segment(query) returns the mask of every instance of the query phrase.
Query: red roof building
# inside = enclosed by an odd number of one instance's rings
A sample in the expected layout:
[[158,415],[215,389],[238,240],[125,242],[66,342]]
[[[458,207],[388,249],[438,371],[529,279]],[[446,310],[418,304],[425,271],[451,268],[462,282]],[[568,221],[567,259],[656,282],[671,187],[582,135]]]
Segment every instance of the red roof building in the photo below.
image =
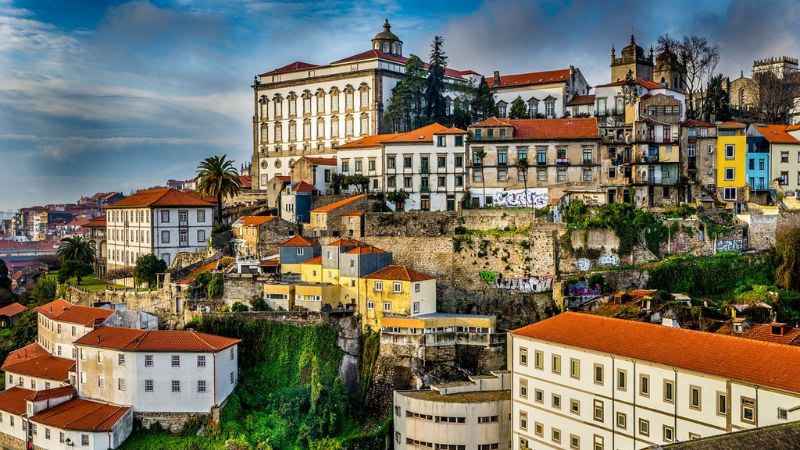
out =
[[401,265],[389,265],[380,269],[365,276],[366,279],[400,281],[417,282],[421,281],[434,280],[434,277],[408,268],[408,267]]
[[241,340],[232,338],[185,330],[143,330],[127,328],[107,327],[102,327],[94,330],[76,341],[74,345],[131,352],[198,352],[203,353],[207,352],[216,353],[238,344]]
[[64,299],[58,299],[35,308],[35,311],[54,321],[72,323],[82,325],[88,327],[93,327],[103,323],[107,318],[113,314],[112,309],[103,308],[99,308],[76,305]]
[[0,369],[8,374],[13,375],[15,379],[10,380],[12,384],[22,383],[27,387],[30,385],[23,382],[21,378],[16,378],[21,376],[37,379],[41,379],[50,380],[56,383],[67,383],[69,380],[69,372],[73,371],[75,366],[75,361],[72,359],[62,358],[54,356],[49,353],[37,343],[33,343],[11,352],[7,357]]
[[173,207],[214,207],[214,203],[193,192],[166,188],[153,188],[140,191],[130,196],[124,198],[110,205],[105,207],[109,209],[134,208]]

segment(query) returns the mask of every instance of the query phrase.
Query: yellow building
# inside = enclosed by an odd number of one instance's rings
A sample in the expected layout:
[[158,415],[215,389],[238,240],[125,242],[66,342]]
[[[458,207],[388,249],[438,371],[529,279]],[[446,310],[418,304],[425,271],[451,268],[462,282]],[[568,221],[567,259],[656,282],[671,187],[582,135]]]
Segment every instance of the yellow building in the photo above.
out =
[[358,280],[358,311],[362,318],[362,325],[379,331],[382,318],[394,316],[412,316],[436,312],[436,282],[434,278],[428,275],[412,270],[400,265],[389,265]]
[[323,271],[321,259],[321,256],[317,256],[300,263],[301,273],[301,281],[308,283],[323,283]]
[[717,136],[716,183],[719,196],[723,201],[737,202],[746,200],[745,195],[746,189],[746,159],[747,145],[745,129],[745,124],[730,121],[717,124],[718,131]]
[[341,307],[339,299],[339,286],[325,283],[298,283],[294,285],[295,291],[295,298],[294,303],[295,307],[302,308],[311,311],[320,311],[327,305],[334,309]]

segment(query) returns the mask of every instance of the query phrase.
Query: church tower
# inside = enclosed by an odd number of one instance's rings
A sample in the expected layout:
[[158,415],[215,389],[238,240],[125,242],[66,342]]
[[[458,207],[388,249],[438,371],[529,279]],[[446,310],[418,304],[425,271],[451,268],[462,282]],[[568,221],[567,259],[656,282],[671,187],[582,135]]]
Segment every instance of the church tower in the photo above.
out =
[[395,34],[391,32],[391,26],[387,18],[383,26],[383,30],[375,35],[372,40],[372,49],[380,51],[386,54],[397,56],[402,56],[402,42]]
[[621,56],[617,59],[614,47],[612,45],[611,56],[611,82],[624,81],[629,71],[631,72],[634,79],[652,80],[654,64],[653,59],[653,50],[651,49],[647,57],[643,48],[636,44],[634,36],[631,34],[630,43],[622,49]]

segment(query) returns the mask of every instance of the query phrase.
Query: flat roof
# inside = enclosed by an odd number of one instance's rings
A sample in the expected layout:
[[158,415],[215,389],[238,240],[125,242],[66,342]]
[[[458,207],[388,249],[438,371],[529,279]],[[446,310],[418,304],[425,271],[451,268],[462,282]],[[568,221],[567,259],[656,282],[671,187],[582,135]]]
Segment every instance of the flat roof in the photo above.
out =
[[421,400],[448,403],[480,403],[505,400],[511,400],[511,390],[503,390],[481,391],[466,392],[447,394],[443,394],[438,391],[430,390],[417,390],[413,391],[397,391],[399,395]]

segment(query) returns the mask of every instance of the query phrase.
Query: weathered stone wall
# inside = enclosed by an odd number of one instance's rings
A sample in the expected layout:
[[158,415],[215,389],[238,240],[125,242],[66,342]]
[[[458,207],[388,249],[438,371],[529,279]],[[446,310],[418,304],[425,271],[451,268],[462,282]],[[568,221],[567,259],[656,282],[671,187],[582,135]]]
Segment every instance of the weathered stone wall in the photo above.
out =
[[535,218],[530,210],[500,209],[484,209],[482,210],[464,210],[457,212],[431,212],[417,211],[401,213],[367,213],[364,218],[365,222],[365,236],[384,236],[411,237],[453,235],[459,226],[469,230],[485,231],[490,230],[524,229],[533,227],[544,222]]
[[173,433],[177,433],[181,432],[189,421],[205,421],[209,418],[209,414],[189,413],[176,413],[134,412],[134,418],[141,423],[143,428],[148,429],[157,423],[161,426],[160,427]]
[[262,256],[269,256],[279,253],[279,244],[299,232],[298,226],[282,219],[277,218],[265,224],[260,233],[259,237],[258,254]]
[[239,274],[233,273],[224,275],[224,290],[222,300],[226,305],[230,306],[237,302],[248,305],[254,300],[261,297],[263,293],[263,284],[268,278],[250,274]]
[[750,248],[757,250],[766,250],[775,247],[776,233],[780,219],[779,215],[751,215],[748,228],[748,239]]

